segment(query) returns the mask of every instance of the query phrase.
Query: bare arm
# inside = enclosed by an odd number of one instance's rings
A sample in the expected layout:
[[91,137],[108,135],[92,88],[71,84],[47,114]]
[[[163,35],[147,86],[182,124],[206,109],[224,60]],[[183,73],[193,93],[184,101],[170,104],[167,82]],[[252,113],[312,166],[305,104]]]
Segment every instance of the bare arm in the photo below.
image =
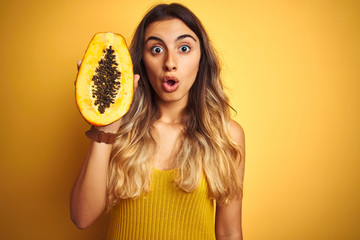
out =
[[[88,227],[100,216],[104,209],[106,204],[106,185],[108,168],[112,144],[99,143],[92,140],[86,157],[82,167],[72,190],[70,204],[71,218],[77,227],[81,229]],[[116,132],[120,123],[116,122],[100,130],[107,132]]]
[[[216,239],[221,240],[243,240],[242,229],[241,215],[242,211],[242,198],[234,200],[228,205],[217,205],[216,212]],[[243,182],[244,172],[245,144],[244,133],[242,128],[239,124],[232,120],[230,127],[232,137],[235,141],[240,147],[243,151],[242,161],[241,162],[238,169],[238,173],[241,183]]]

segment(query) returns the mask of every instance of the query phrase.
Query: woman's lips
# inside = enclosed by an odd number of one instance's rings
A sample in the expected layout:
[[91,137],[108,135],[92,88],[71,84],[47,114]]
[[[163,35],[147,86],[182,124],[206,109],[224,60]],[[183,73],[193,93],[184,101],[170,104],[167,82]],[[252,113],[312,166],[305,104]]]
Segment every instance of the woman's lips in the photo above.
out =
[[162,79],[162,83],[163,89],[167,92],[172,92],[176,91],[179,85],[179,82],[177,78],[173,76],[167,76]]

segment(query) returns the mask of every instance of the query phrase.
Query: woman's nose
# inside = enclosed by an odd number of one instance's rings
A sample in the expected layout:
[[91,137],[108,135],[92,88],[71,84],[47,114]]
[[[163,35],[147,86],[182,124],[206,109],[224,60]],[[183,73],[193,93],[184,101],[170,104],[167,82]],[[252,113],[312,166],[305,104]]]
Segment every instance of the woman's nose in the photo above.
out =
[[166,55],[165,64],[164,62],[164,67],[165,71],[167,71],[171,72],[176,70],[177,68],[177,62],[176,58],[175,53],[173,53],[170,51],[168,51]]

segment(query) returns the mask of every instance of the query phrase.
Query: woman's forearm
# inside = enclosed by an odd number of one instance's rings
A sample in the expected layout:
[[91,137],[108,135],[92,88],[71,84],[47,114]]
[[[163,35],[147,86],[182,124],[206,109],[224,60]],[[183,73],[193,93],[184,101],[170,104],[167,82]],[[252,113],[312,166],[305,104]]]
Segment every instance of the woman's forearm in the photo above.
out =
[[83,165],[72,190],[70,204],[71,218],[72,220],[78,228],[83,229],[88,227],[100,216],[104,209],[106,204],[106,185],[108,168],[112,145],[110,144],[100,143],[92,141]]

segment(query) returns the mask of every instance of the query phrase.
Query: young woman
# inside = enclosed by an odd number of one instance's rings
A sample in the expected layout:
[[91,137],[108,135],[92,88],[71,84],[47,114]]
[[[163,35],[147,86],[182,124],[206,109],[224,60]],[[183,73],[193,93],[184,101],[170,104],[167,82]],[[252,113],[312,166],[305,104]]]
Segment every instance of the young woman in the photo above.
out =
[[219,63],[205,31],[197,17],[187,8],[178,4],[160,4],[151,9],[141,21],[135,33],[130,49],[134,66],[136,88],[132,105],[128,113],[115,123],[102,127],[97,127],[97,130],[116,134],[115,144],[109,144],[92,141],[85,161],[74,186],[71,197],[71,216],[74,223],[82,229],[91,225],[106,208],[112,212],[111,222],[107,239],[242,239],[241,217],[242,197],[242,186],[244,171],[244,134],[241,126],[230,118],[230,107],[221,83]]

